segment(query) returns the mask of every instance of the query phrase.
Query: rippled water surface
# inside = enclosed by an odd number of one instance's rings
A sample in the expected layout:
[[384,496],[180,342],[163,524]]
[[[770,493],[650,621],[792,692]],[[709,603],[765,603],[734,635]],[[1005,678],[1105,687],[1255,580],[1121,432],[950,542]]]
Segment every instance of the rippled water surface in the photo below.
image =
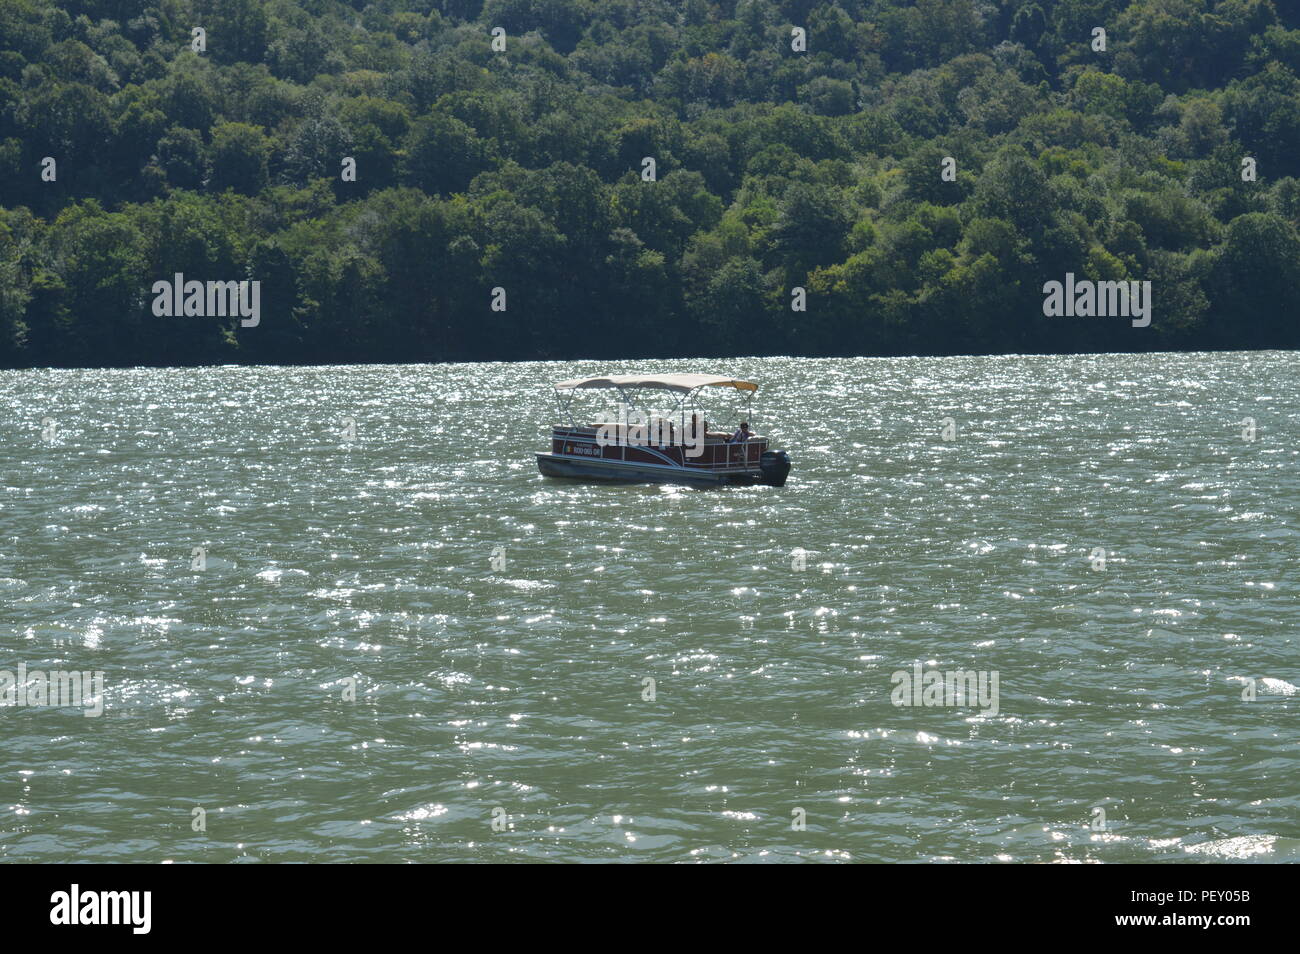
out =
[[[63,707],[0,708],[0,858],[11,861],[884,860],[889,861],[1300,861],[1300,774],[1297,763],[1300,603],[1300,356],[1261,354],[678,362],[41,372],[0,373],[0,669],[104,671],[104,715]],[[604,370],[715,370],[761,382],[752,420],[795,460],[788,486],[720,489],[585,485],[540,477],[533,460],[555,415],[548,382]],[[998,674],[998,708],[893,706],[893,673],[933,668]],[[206,550],[206,570],[191,569],[194,547]]]

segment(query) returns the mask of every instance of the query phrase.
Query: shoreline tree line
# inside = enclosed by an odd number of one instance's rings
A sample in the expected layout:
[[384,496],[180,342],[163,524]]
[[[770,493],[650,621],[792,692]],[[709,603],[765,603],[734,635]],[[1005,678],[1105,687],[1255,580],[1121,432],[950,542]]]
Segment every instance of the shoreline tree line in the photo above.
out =
[[[808,356],[1300,348],[1300,10],[1271,0],[414,0],[5,0],[0,5],[0,368],[510,360],[788,354]],[[1097,282],[1151,282],[1152,324],[1141,329],[1120,318],[1045,317],[1043,285],[1069,275]],[[154,315],[152,285],[178,273],[199,281],[260,281],[261,321]]]

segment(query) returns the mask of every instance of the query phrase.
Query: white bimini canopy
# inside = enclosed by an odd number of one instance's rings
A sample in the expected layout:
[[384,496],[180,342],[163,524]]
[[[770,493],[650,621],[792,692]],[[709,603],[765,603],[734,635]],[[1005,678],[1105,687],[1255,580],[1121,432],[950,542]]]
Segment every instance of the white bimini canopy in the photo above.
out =
[[604,388],[644,388],[665,390],[686,393],[705,386],[728,387],[747,392],[755,392],[758,386],[754,383],[717,375],[690,373],[672,374],[631,374],[602,376],[564,381],[555,384],[554,389],[559,390]]

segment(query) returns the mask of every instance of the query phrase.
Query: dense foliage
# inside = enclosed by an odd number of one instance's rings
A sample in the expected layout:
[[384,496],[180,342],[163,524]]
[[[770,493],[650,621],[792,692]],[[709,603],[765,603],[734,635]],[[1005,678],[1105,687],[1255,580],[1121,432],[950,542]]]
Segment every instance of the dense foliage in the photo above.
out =
[[[809,355],[1287,347],[1300,345],[1294,301],[1300,288],[1300,12],[1270,0],[438,0],[0,0],[0,366],[448,360],[792,353]],[[1152,281],[1153,323],[1142,330],[1119,318],[1043,317],[1043,282],[1079,277]],[[151,284],[179,272],[192,279],[261,281],[262,322],[154,316]],[[1258,181],[1242,181],[1242,158],[1257,160]],[[807,288],[807,311],[791,310],[794,287]],[[940,179],[944,156],[956,159],[956,181]],[[340,178],[345,156],[356,159],[356,182]],[[806,29],[807,51],[792,50],[794,26]],[[191,50],[191,28],[205,29],[206,50]],[[506,289],[506,311],[490,309],[495,287]],[[56,181],[41,179],[45,156],[56,159]],[[492,28],[505,29],[506,51],[492,50]],[[656,181],[643,181],[643,158],[655,158]],[[1107,50],[1093,49],[1096,26],[1107,30]]]

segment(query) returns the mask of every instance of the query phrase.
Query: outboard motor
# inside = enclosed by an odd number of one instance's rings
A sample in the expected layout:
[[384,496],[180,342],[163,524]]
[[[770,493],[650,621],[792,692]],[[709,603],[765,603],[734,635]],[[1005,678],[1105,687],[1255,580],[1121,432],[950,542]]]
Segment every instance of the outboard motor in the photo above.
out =
[[791,463],[785,451],[768,451],[762,453],[759,464],[762,476],[761,483],[777,487],[783,487],[791,467]]

